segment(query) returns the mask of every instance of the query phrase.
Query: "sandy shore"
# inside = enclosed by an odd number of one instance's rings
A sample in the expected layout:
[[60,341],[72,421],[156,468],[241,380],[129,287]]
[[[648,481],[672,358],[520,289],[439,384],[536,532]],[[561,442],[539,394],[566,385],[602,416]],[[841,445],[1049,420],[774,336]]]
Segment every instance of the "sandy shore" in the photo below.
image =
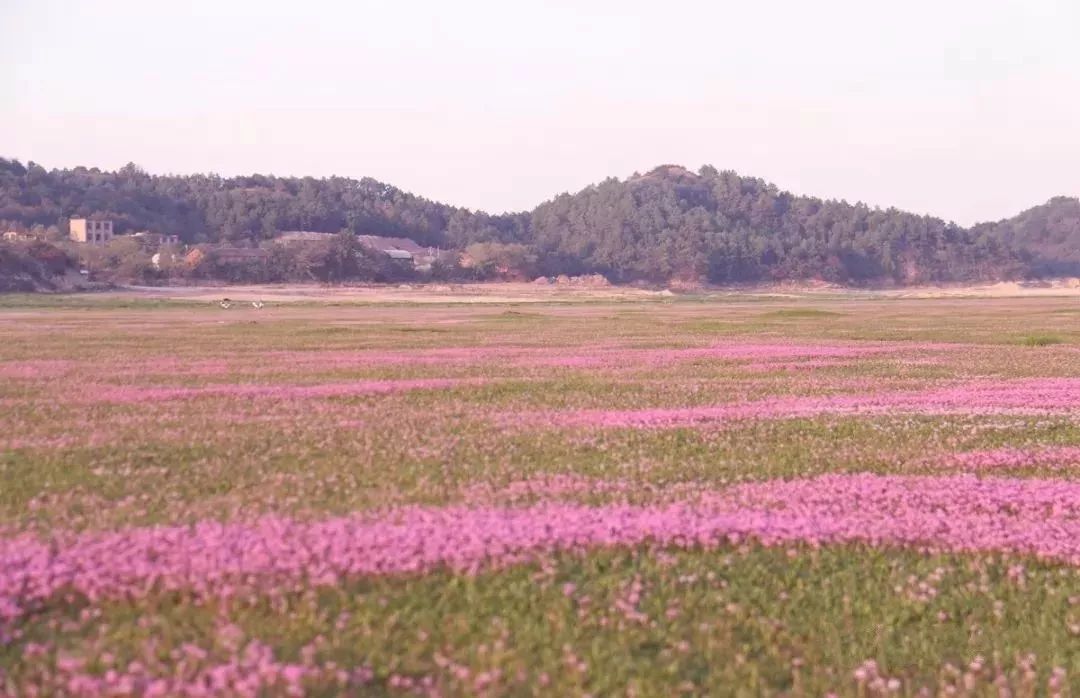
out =
[[786,298],[835,298],[866,299],[1074,297],[1080,299],[1080,280],[1068,279],[1036,283],[1009,282],[983,285],[910,287],[891,289],[857,289],[826,285],[788,285],[709,288],[679,292],[622,286],[546,286],[527,283],[443,284],[384,286],[255,285],[167,287],[130,286],[100,294],[104,296],[129,297],[135,295],[146,298],[214,302],[226,297],[241,302],[257,300],[282,302],[401,303],[459,303],[482,304],[666,300],[679,298],[701,300],[737,297]]

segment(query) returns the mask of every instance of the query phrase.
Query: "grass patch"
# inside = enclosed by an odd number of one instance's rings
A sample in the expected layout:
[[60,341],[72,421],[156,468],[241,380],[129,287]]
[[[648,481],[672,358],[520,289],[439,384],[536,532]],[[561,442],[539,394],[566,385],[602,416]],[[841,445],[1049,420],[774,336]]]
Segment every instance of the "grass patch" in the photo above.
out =
[[[269,645],[280,661],[300,662],[306,646],[317,663],[372,667],[376,696],[392,675],[431,676],[443,696],[477,695],[476,677],[486,673],[490,695],[868,695],[853,678],[852,670],[871,659],[900,684],[896,695],[951,695],[962,680],[942,669],[948,663],[962,667],[981,655],[989,666],[961,695],[998,695],[992,681],[997,674],[1019,689],[1023,684],[1022,656],[1033,652],[1038,660],[1028,695],[1041,695],[1053,667],[1063,667],[1071,678],[1080,667],[1067,620],[1075,614],[1069,600],[1080,594],[1080,575],[1065,567],[993,556],[930,555],[857,546],[816,549],[806,546],[724,548],[711,551],[662,552],[647,548],[555,555],[545,561],[471,576],[440,572],[423,576],[358,579],[315,593],[285,592],[233,604],[194,604],[180,595],[154,594],[147,602],[107,602],[100,615],[79,619],[80,604],[56,601],[25,626],[22,640],[0,650],[0,668],[21,679],[31,669],[20,653],[22,643],[55,638],[49,624],[70,626],[57,647],[64,653],[88,655],[93,672],[104,674],[106,650],[118,667],[143,658],[150,643],[161,658],[189,643],[210,651],[206,664],[225,661],[232,653],[216,639],[218,625],[231,622],[244,639],[257,638]],[[1023,571],[1024,585],[1008,581],[1018,564]]]
[[1046,334],[1027,335],[1021,339],[1019,343],[1024,346],[1035,347],[1039,347],[1055,345],[1065,343],[1065,340],[1059,336]]
[[766,313],[761,317],[768,318],[792,319],[807,318],[814,318],[835,317],[842,316],[843,313],[818,309],[806,308],[793,308],[791,309],[782,309]]
[[[1080,446],[1080,424],[1070,412],[1024,415],[972,405],[953,413],[774,414],[668,429],[596,428],[550,420],[558,412],[687,408],[828,396],[933,391],[959,383],[1073,378],[1080,375],[1080,352],[1025,348],[1080,341],[1077,327],[1051,312],[1075,312],[1075,299],[933,300],[768,299],[739,296],[535,304],[293,303],[255,315],[198,303],[87,296],[0,296],[0,530],[39,535],[270,515],[319,518],[414,505],[484,504],[487,491],[499,502],[533,504],[550,495],[514,485],[546,475],[619,484],[560,494],[574,503],[654,505],[741,482],[859,472],[911,475],[957,472],[948,457],[957,452]],[[871,658],[901,684],[897,696],[948,694],[946,662],[962,667],[981,654],[989,667],[963,695],[997,694],[985,678],[1004,675],[1014,695],[1043,695],[1053,666],[1064,667],[1074,696],[1080,675],[1075,628],[1080,620],[1080,569],[1017,556],[933,555],[910,549],[744,545],[705,550],[637,548],[567,552],[496,570],[344,579],[320,587],[259,589],[226,604],[153,589],[121,600],[52,599],[39,613],[0,628],[0,662],[0,692],[65,695],[63,685],[42,682],[57,654],[85,657],[92,673],[149,660],[158,676],[229,662],[237,651],[222,643],[237,633],[270,646],[279,661],[300,662],[307,650],[342,667],[371,666],[375,682],[351,695],[401,695],[391,677],[431,677],[441,695],[870,695],[852,680],[852,671]],[[445,387],[316,398],[285,389],[282,397],[211,394],[192,399],[142,399],[160,388],[242,385],[311,385],[412,378],[469,379]],[[722,357],[723,352],[679,353],[721,344],[724,336],[760,345],[851,343],[858,339],[896,342],[881,353],[801,366],[804,357]],[[1076,481],[1074,463],[1038,463],[979,474]],[[1026,686],[1018,656],[1037,655],[1036,685]],[[184,642],[211,654],[178,667]],[[51,642],[50,651],[36,660],[25,651],[29,642]],[[344,691],[309,685],[307,695],[341,695]],[[127,401],[101,396],[125,388],[135,391]]]

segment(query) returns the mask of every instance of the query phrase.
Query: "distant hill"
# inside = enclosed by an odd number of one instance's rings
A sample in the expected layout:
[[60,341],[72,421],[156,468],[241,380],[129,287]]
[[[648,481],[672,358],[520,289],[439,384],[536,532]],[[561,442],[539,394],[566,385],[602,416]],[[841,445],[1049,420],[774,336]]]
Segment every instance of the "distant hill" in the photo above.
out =
[[342,229],[411,238],[427,244],[442,241],[456,208],[422,199],[370,178],[358,180],[336,177],[327,179],[274,177],[260,175],[226,178],[215,175],[150,175],[131,163],[115,173],[80,167],[67,170],[46,170],[38,165],[0,159],[0,221],[15,221],[25,225],[62,223],[69,217],[103,213],[114,219],[118,234],[146,229],[178,235],[187,243],[270,239],[283,231],[298,230],[338,232]]
[[38,165],[0,159],[0,224],[65,228],[67,217],[102,213],[113,218],[119,233],[147,230],[177,234],[186,242],[258,243],[290,230],[357,233],[409,238],[423,245],[462,250],[475,243],[513,246],[518,258],[530,260],[528,272],[548,275],[601,273],[617,282],[682,280],[718,282],[820,279],[840,283],[915,283],[1004,279],[1071,269],[1078,256],[1078,201],[1058,198],[1008,221],[965,228],[930,216],[794,195],[766,182],[706,166],[695,172],[669,164],[623,180],[611,178],[572,194],[562,194],[527,212],[490,215],[432,201],[371,179],[252,176],[224,178],[216,175],[150,175],[131,163],[115,173],[85,168],[47,170]]
[[616,278],[702,278],[717,282],[818,278],[841,283],[879,281],[906,283],[1008,278],[1023,272],[1024,258],[989,235],[980,234],[932,217],[794,195],[764,181],[705,166],[697,174],[672,164],[623,180],[610,179],[572,195],[563,195],[538,207],[531,215],[530,238],[543,257],[557,260],[560,265],[581,265],[574,271],[603,273]]
[[1044,204],[1027,210],[1012,218],[995,223],[982,224],[974,228],[978,232],[998,239],[1007,245],[1028,251],[1032,257],[1032,270],[1037,274],[1066,275],[1080,275],[1080,199],[1067,197],[1056,197]]

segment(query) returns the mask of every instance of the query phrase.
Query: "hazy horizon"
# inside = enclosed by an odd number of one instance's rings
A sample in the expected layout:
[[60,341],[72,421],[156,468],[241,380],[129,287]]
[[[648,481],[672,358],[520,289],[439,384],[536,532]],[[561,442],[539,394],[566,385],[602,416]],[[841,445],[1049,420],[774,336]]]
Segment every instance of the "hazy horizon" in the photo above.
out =
[[1080,141],[1073,132],[1080,121],[1080,47],[1071,38],[1080,9],[1062,0],[933,3],[920,0],[894,10],[848,0],[773,3],[768,9],[729,3],[689,3],[678,12],[641,2],[550,3],[414,3],[408,7],[311,1],[302,7],[250,2],[193,2],[182,8],[152,7],[126,0],[93,3],[13,1],[0,7],[9,38],[0,48],[0,85],[11,97],[0,109],[0,127],[7,136],[2,155],[54,167],[84,166],[115,170],[131,160],[151,172],[373,177],[432,200],[491,212],[527,210],[559,193],[670,162],[695,170],[704,163],[766,180],[795,193],[925,213],[965,224],[1006,218],[1058,195],[1080,194]]

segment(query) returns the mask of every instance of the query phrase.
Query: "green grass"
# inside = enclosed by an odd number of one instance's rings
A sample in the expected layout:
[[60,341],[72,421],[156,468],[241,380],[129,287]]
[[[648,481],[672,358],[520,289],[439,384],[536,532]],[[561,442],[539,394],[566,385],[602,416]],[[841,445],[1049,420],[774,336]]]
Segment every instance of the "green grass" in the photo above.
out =
[[1056,335],[1042,334],[1029,335],[1022,338],[1020,342],[1023,346],[1036,347],[1042,347],[1065,343],[1065,340],[1061,337]]
[[836,317],[842,315],[841,313],[812,308],[792,308],[773,311],[763,314],[764,318],[792,319],[811,318],[821,318]]
[[[276,515],[315,518],[417,504],[462,504],[477,487],[495,491],[531,477],[566,475],[627,484],[631,504],[657,504],[686,491],[718,489],[739,482],[857,472],[912,474],[942,472],[942,455],[983,449],[1080,447],[1080,422],[1071,414],[839,415],[738,421],[681,429],[596,429],[529,422],[526,416],[556,411],[690,407],[783,397],[914,390],[972,380],[1075,377],[1080,375],[1080,325],[1066,321],[1073,300],[853,300],[849,297],[802,302],[722,296],[654,301],[477,306],[302,302],[228,314],[210,305],[89,296],[0,296],[0,532],[39,535]],[[1018,695],[1046,695],[1051,668],[1064,667],[1075,695],[1080,677],[1080,582],[1077,567],[993,554],[947,555],[891,548],[729,545],[713,550],[620,549],[561,554],[505,569],[346,580],[327,588],[245,595],[228,602],[155,591],[139,601],[54,598],[35,614],[0,630],[16,632],[0,645],[0,675],[31,684],[52,672],[57,655],[84,657],[95,674],[137,659],[172,672],[185,642],[208,650],[206,665],[234,657],[221,636],[225,624],[271,647],[279,661],[300,661],[308,645],[320,662],[371,666],[375,679],[360,695],[404,695],[391,677],[429,677],[444,695],[477,695],[476,676],[493,671],[489,695],[873,695],[852,673],[872,658],[905,696],[929,694],[997,695],[996,677]],[[935,341],[944,345],[805,369],[701,357],[635,363],[636,352],[706,348],[728,341],[764,344],[895,342],[902,348]],[[311,399],[263,399],[240,395],[111,403],[93,398],[105,390],[252,385],[286,386],[447,377],[480,382],[435,390]],[[992,472],[996,476],[1076,479],[1077,468],[1049,465]],[[585,504],[611,503],[620,496],[598,490],[566,496]],[[595,366],[567,361],[610,350],[618,358]],[[643,591],[631,614],[620,603],[636,580]],[[31,642],[47,643],[50,654],[32,662],[23,654]],[[987,667],[965,679],[966,666],[979,655]],[[312,694],[339,695],[339,688],[313,683]],[[1032,677],[1023,664],[1028,653],[1037,657]]]
[[[984,657],[987,667],[970,679],[977,694],[991,693],[994,678],[1001,675],[1019,695],[1034,687],[1041,695],[1053,666],[1080,673],[1080,658],[1070,624],[1077,622],[1080,575],[1073,569],[1025,563],[1022,583],[1009,574],[1018,561],[990,556],[975,558],[859,548],[795,548],[729,548],[708,552],[608,551],[586,556],[558,555],[541,565],[526,565],[472,577],[446,573],[398,579],[365,580],[311,594],[293,593],[246,603],[197,606],[165,595],[153,606],[107,603],[101,616],[82,621],[76,608],[54,607],[24,628],[26,640],[43,641],[54,636],[49,626],[63,622],[77,627],[60,640],[61,651],[75,652],[88,645],[107,645],[119,667],[139,658],[151,636],[161,657],[186,643],[206,644],[225,615],[248,637],[268,643],[282,660],[300,661],[304,646],[314,647],[316,659],[346,666],[368,665],[375,671],[374,694],[386,690],[390,676],[437,677],[442,693],[471,696],[476,675],[498,671],[493,691],[513,695],[669,695],[680,692],[698,695],[860,694],[852,671],[869,659],[877,662],[883,675],[901,681],[901,696],[963,684],[962,671],[950,678],[949,665],[965,670],[974,657]],[[1021,656],[1007,648],[1020,648],[1037,656],[1035,680],[1024,679]],[[11,647],[0,649],[0,664],[20,671]],[[448,660],[467,671],[456,677],[439,666]],[[638,600],[629,596],[634,583],[640,587]],[[210,648],[224,660],[228,651]]]

